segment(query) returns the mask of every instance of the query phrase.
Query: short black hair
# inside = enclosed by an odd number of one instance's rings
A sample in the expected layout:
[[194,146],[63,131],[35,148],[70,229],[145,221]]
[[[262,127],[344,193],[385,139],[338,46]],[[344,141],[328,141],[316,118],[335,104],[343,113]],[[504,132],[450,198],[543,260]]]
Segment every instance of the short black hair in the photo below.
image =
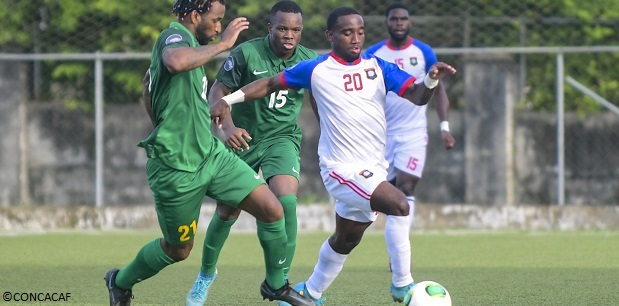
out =
[[327,24],[327,30],[331,31],[334,27],[337,22],[337,19],[342,16],[353,15],[361,15],[358,11],[353,8],[349,7],[339,7],[335,9],[328,15]]
[[403,9],[407,11],[410,14],[409,10],[406,4],[397,2],[396,3],[392,3],[392,4],[388,6],[385,12],[385,17],[388,17],[390,12],[394,9]]
[[225,0],[176,0],[172,9],[172,13],[182,19],[188,14],[195,10],[201,14],[205,12],[210,10],[213,2],[218,2],[224,6],[226,4]]
[[272,18],[277,12],[292,13],[298,13],[302,14],[302,12],[301,8],[296,2],[288,0],[281,0],[283,1],[279,1],[271,8],[270,15]]

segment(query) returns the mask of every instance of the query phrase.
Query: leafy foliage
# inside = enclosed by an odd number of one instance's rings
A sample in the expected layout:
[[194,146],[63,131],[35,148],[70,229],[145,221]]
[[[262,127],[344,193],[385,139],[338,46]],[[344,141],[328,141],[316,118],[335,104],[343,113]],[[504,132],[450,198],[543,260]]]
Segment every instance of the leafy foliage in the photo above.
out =
[[[534,0],[489,2],[485,0],[456,0],[434,1],[417,0],[410,3],[413,22],[413,35],[435,47],[574,46],[619,45],[619,0],[588,1],[568,0]],[[34,0],[28,1],[0,0],[0,26],[0,52],[39,53],[141,52],[148,53],[160,32],[175,18],[171,13],[173,0],[130,1],[118,0]],[[390,1],[368,0],[355,1],[349,0],[297,0],[304,11],[304,37],[302,43],[308,47],[321,50],[331,48],[324,36],[326,17],[334,7],[346,5],[356,7],[366,18],[366,45],[385,38],[384,12]],[[88,61],[50,62],[41,62],[43,75],[35,79],[42,79],[40,98],[44,100],[92,100],[94,78],[93,63]],[[566,54],[566,72],[583,84],[611,101],[619,101],[618,82],[619,70],[613,68],[619,54]],[[526,93],[520,105],[537,110],[553,110],[555,103],[555,76],[556,62],[552,56],[527,55]],[[141,79],[148,64],[148,60],[119,63],[110,60],[105,63],[105,101],[123,103],[138,101],[141,91]],[[251,23],[250,29],[241,33],[238,42],[265,35],[271,2],[247,0],[229,1],[224,25],[235,16],[247,16]],[[566,87],[566,108],[583,112],[599,110],[599,105],[570,87]],[[66,88],[75,94],[60,94],[52,88]],[[218,64],[207,66],[207,73],[212,76]]]

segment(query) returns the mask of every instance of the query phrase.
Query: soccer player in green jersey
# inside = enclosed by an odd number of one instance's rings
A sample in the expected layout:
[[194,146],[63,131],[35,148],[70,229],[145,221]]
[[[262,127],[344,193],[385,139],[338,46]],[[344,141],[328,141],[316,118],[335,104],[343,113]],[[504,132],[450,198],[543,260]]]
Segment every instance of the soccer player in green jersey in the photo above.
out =
[[[297,226],[296,209],[300,162],[301,130],[297,122],[303,99],[303,91],[281,90],[254,102],[235,105],[232,111],[232,117],[226,117],[226,121],[222,122],[225,142],[250,166],[257,172],[261,168],[263,176],[283,207],[287,239],[287,255],[284,264],[284,273],[287,278],[296,247]],[[209,93],[209,101],[216,101],[228,94],[255,80],[273,76],[303,60],[318,57],[315,52],[299,44],[303,28],[301,8],[294,1],[279,1],[271,9],[267,36],[253,39],[239,45],[230,54],[218,72],[216,80]],[[186,305],[204,305],[210,288],[217,275],[216,265],[221,250],[241,210],[222,202],[218,202],[216,212],[211,220],[205,238],[200,272],[188,296]],[[281,300],[279,305],[290,305]]]
[[207,97],[207,79],[202,66],[219,54],[233,46],[240,32],[248,28],[249,24],[245,17],[234,18],[223,32],[219,43],[209,44],[221,32],[221,21],[225,13],[225,0],[177,0],[172,10],[178,17],[178,22],[173,22],[160,35],[153,48],[151,60],[149,90],[150,109],[155,127],[150,136],[138,144],[145,149],[148,159],[146,169],[148,181],[154,197],[156,211],[164,239],[158,238],[143,246],[133,261],[123,268],[109,270],[104,277],[110,296],[110,306],[130,305],[132,297],[132,287],[137,283],[153,276],[167,266],[187,258],[192,248],[201,205],[205,195],[250,213],[257,219],[258,237],[264,250],[266,277],[260,288],[262,296],[271,300],[284,300],[294,305],[313,305],[313,303],[290,288],[284,275],[287,242],[282,207],[277,199],[257,174],[210,133],[210,118]]

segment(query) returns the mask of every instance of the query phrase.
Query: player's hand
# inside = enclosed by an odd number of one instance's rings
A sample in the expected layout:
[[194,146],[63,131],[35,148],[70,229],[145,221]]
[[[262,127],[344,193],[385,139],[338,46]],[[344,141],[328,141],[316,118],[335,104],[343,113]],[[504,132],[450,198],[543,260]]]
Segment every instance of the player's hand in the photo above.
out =
[[441,62],[436,62],[429,70],[428,75],[430,78],[435,80],[440,79],[449,74],[452,75],[456,73],[456,69],[449,65],[445,63]]
[[223,128],[224,134],[225,144],[230,147],[238,151],[242,152],[249,149],[248,141],[252,139],[248,132],[245,129],[234,127],[230,128]]
[[229,23],[225,30],[222,33],[220,42],[227,46],[226,50],[233,47],[241,31],[245,30],[249,28],[249,21],[244,17],[237,17]]
[[222,99],[219,99],[219,100],[210,106],[210,109],[211,119],[216,126],[220,128],[222,127],[222,118],[226,118],[225,117],[230,115],[230,107],[226,101]]
[[447,151],[448,150],[454,147],[455,143],[455,140],[451,133],[447,131],[441,131],[442,137],[444,143],[444,147]]

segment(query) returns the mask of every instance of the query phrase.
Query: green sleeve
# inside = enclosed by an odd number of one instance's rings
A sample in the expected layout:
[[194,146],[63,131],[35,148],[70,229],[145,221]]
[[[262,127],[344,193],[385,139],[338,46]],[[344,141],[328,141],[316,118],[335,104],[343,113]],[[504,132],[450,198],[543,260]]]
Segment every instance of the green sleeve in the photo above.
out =
[[224,83],[227,87],[234,91],[242,87],[243,83],[242,83],[244,75],[246,74],[247,64],[243,51],[241,47],[237,47],[231,52],[229,56],[221,67],[216,77],[217,80]]
[[170,28],[165,30],[162,34],[162,42],[160,46],[160,54],[162,55],[165,50],[169,48],[184,47],[192,47],[192,38],[186,31]]

